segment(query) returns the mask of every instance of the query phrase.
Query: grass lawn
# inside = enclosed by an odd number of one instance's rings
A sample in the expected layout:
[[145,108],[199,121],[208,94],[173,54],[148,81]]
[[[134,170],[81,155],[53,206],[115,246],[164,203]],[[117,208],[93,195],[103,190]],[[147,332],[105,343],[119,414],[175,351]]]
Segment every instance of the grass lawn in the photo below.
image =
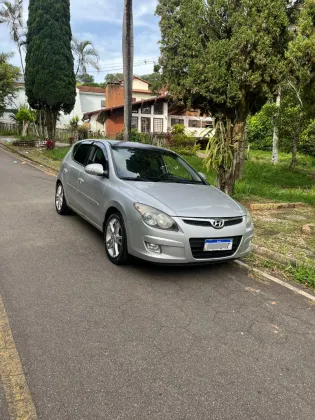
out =
[[[293,172],[289,167],[291,154],[280,153],[280,163],[276,166],[272,165],[270,152],[252,151],[250,158],[245,164],[244,175],[243,179],[236,183],[234,198],[244,202],[249,201],[265,201],[294,202],[304,202],[308,204],[315,205],[315,158],[302,155],[298,155],[298,168]],[[196,170],[206,173],[206,168],[204,167],[203,160],[195,156],[183,156]],[[211,171],[207,173],[207,178],[210,183],[215,185],[215,172]]]

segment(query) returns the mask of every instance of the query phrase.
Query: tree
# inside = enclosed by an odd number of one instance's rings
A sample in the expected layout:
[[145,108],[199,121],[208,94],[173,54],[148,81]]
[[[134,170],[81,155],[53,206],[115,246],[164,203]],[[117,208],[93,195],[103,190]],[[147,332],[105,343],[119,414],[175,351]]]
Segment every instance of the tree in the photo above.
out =
[[26,93],[31,108],[40,110],[40,118],[42,125],[46,125],[49,138],[53,140],[55,137],[55,133],[57,118],[60,111],[68,114],[74,109],[76,94],[76,82],[75,78],[73,57],[71,47],[71,41],[72,37],[70,23],[70,1],[68,0],[30,0],[29,7],[29,15],[28,26],[25,83]]
[[[285,58],[287,98],[288,103],[281,115],[283,129],[287,132],[291,132],[292,142],[292,158],[291,167],[295,168],[296,164],[298,144],[300,140],[302,133],[306,128],[309,123],[309,120],[315,116],[315,110],[314,106],[315,100],[315,4],[314,0],[305,0],[300,7],[300,14],[298,15],[297,24],[294,30],[294,35],[289,43]],[[290,124],[292,130],[288,130],[287,124]]]
[[162,86],[161,74],[157,71],[156,72],[154,71],[153,73],[145,75],[141,75],[140,78],[150,83],[150,87],[152,91],[156,92],[161,90]]
[[110,73],[105,76],[105,83],[117,83],[123,80],[124,78],[124,74],[122,73]]
[[78,75],[77,77],[77,81],[84,84],[89,84],[94,83],[94,76],[92,75],[86,74],[88,73],[83,73],[82,75]]
[[263,105],[262,99],[278,84],[278,62],[282,59],[287,44],[288,20],[286,10],[287,0],[241,0],[237,1],[223,0],[213,0],[209,3],[202,0],[159,0],[156,13],[160,17],[161,41],[161,56],[159,61],[162,71],[163,83],[168,86],[169,93],[179,102],[212,113],[216,121],[216,135],[210,140],[209,147],[208,165],[217,169],[217,186],[230,195],[233,191],[235,181],[241,177],[244,163],[244,137],[246,121],[250,111]]
[[133,22],[133,4],[132,0],[125,0],[124,3],[123,34],[122,46],[123,54],[124,82],[124,101],[125,99],[124,108],[124,140],[127,141],[130,139],[131,128],[132,124],[132,98],[133,76],[134,43]]
[[4,112],[7,108],[12,103],[15,96],[16,89],[15,82],[20,74],[19,68],[15,67],[8,63],[8,59],[13,55],[0,53],[0,116],[2,116]]
[[21,49],[23,43],[22,39],[23,33],[23,0],[15,0],[11,2],[2,0],[1,2],[2,4],[0,11],[0,23],[6,23],[9,29],[10,35],[12,39],[17,45],[20,58],[22,71],[23,75],[25,75],[25,71],[24,66],[22,54],[22,47]]
[[76,72],[75,70],[76,77],[80,71],[83,75],[87,73],[87,66],[91,66],[98,71],[100,70],[99,61],[99,55],[92,42],[87,40],[82,41],[76,40],[78,39],[73,38],[72,43],[72,49],[76,62]]
[[19,108],[11,115],[11,119],[16,123],[22,125],[22,135],[23,137],[27,136],[29,126],[31,123],[35,123],[37,115],[36,116],[36,111],[30,109],[27,104],[26,104],[19,106]]

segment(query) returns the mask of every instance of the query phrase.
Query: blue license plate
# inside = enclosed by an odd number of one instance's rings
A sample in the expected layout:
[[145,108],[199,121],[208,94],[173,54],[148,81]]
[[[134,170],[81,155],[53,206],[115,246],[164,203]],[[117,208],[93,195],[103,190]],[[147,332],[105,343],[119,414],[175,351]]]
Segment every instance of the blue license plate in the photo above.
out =
[[225,251],[232,250],[233,246],[233,240],[231,239],[207,239],[206,241],[205,239],[204,250],[205,251]]

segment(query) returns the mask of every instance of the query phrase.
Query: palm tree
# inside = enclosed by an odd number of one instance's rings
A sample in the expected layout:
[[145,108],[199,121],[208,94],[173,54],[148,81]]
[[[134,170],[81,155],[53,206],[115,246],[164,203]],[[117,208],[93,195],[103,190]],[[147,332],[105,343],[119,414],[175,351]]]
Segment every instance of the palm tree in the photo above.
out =
[[132,95],[133,73],[134,44],[133,23],[133,9],[132,0],[124,0],[124,8],[123,31],[123,38],[122,42],[123,56],[124,80],[125,99],[124,110],[124,140],[129,141],[130,137],[132,118]]
[[98,71],[100,70],[99,61],[99,55],[92,42],[87,40],[81,41],[77,39],[73,38],[72,43],[72,50],[75,58],[77,62],[77,68],[75,74],[78,75],[79,71],[81,71],[83,75],[87,73],[87,65],[91,66]]
[[13,40],[17,45],[20,57],[23,75],[25,75],[24,65],[23,60],[21,48],[23,44],[22,38],[23,22],[23,0],[15,0],[11,2],[2,0],[1,3],[2,5],[0,11],[0,23],[6,23],[9,28],[10,35]]

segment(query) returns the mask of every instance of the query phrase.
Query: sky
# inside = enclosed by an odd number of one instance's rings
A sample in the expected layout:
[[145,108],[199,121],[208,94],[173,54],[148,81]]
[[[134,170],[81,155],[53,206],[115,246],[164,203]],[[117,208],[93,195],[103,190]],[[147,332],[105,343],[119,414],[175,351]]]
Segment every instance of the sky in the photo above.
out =
[[[122,46],[121,48],[122,29],[123,0],[70,0],[71,6],[71,23],[73,36],[81,40],[89,40],[93,42],[100,55],[100,60],[101,72],[99,73],[93,69],[89,69],[89,74],[93,74],[97,82],[102,82],[107,73],[111,73],[122,72]],[[160,36],[157,17],[154,16],[157,0],[133,0],[134,16],[135,48],[134,63],[135,61],[134,73],[139,75],[151,73],[153,70],[153,66],[159,55],[159,49],[158,42]],[[10,40],[8,30],[5,24],[0,24],[0,52],[14,52],[15,56],[11,61],[14,65],[19,65],[19,59],[14,42]],[[24,8],[25,22],[27,21],[28,7],[29,0],[24,0]]]

